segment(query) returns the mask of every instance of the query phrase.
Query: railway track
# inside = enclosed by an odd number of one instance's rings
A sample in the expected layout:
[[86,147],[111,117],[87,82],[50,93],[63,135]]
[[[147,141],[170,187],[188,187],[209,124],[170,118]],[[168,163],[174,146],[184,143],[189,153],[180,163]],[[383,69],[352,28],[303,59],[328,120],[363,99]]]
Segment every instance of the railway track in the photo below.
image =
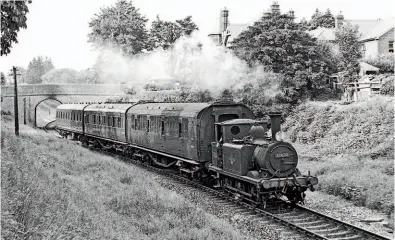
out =
[[148,165],[137,160],[131,159],[112,152],[104,151],[100,149],[91,149],[110,156],[162,175],[168,177],[188,186],[204,191],[223,204],[229,204],[239,208],[241,213],[247,215],[251,218],[259,219],[264,224],[270,225],[270,222],[282,225],[289,230],[286,232],[291,236],[295,235],[305,236],[300,239],[325,239],[348,240],[388,240],[388,238],[348,223],[343,222],[330,216],[320,213],[308,208],[298,205],[289,206],[285,203],[280,206],[269,206],[265,209],[257,208],[249,203],[238,200],[234,197],[222,191],[210,188],[199,183],[179,175],[174,171],[170,171],[166,169],[161,169]]
[[171,171],[164,169],[160,169],[143,163],[139,161],[117,155],[117,154],[101,151],[105,154],[113,156],[125,161],[176,180],[182,183],[196,188],[208,193],[220,201],[229,203],[242,208],[240,212],[251,216],[252,217],[258,217],[265,222],[264,220],[270,220],[281,224],[290,229],[295,233],[306,236],[312,239],[325,239],[348,240],[388,240],[388,238],[339,220],[329,216],[299,205],[291,206],[284,203],[283,208],[277,208],[277,207],[264,209],[256,208],[252,205],[246,202],[242,202],[222,191],[216,190],[200,184],[199,182],[190,180]]

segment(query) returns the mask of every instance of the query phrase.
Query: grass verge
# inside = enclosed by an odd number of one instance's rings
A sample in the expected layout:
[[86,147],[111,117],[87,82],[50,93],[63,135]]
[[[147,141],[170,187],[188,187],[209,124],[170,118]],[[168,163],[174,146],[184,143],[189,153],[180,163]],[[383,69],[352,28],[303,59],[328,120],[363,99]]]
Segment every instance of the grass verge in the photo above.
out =
[[205,212],[175,193],[160,186],[160,184],[150,179],[148,173],[138,168],[90,151],[79,146],[75,143],[37,131],[21,132],[20,137],[15,137],[8,125],[2,119],[1,142],[1,189],[2,231],[1,235],[3,239],[158,239],[245,239],[242,235],[227,223]]
[[382,211],[390,215],[394,212],[393,196],[394,184],[393,180],[394,170],[394,100],[390,97],[378,96],[368,101],[355,103],[348,105],[341,105],[335,102],[308,102],[297,107],[283,128],[297,149],[300,156],[299,168],[305,171],[310,170],[319,177],[319,184],[318,189],[330,194],[341,196],[352,201],[357,205],[364,206]]

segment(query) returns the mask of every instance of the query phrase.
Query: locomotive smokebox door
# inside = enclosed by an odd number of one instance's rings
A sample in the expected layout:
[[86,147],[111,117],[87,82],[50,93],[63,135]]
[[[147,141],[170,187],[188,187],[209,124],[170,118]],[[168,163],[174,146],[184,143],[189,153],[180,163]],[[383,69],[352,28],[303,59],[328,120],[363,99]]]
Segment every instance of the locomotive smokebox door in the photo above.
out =
[[232,173],[237,174],[242,176],[246,176],[251,166],[252,162],[252,158],[254,147],[255,146],[249,145],[233,144],[229,143],[225,143],[223,146],[223,169]]

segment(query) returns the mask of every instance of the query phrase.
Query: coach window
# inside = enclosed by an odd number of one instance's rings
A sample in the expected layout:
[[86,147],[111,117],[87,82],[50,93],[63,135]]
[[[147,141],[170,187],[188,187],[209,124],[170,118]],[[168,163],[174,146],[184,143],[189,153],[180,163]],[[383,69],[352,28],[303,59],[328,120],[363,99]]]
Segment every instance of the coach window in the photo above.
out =
[[163,119],[161,122],[161,135],[164,135],[165,131],[165,125]]
[[134,120],[134,125],[136,131],[138,129],[137,124],[138,124],[137,115],[136,118]]
[[96,115],[93,115],[93,124],[96,124]]
[[181,137],[182,135],[182,122],[179,122],[178,125],[178,137]]
[[151,120],[147,119],[147,132],[150,132],[150,121]]
[[188,119],[186,118],[184,118],[182,124],[183,122],[183,135],[184,137],[188,137]]
[[110,126],[112,125],[112,121],[111,123],[112,120],[112,117],[108,116],[107,117],[107,125]]

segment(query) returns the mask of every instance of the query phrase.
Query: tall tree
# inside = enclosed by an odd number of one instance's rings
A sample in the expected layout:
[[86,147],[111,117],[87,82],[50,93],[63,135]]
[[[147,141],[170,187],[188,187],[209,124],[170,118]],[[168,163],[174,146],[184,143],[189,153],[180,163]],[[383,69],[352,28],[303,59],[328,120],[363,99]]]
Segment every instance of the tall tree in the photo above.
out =
[[283,74],[284,78],[281,84],[283,88],[290,98],[291,101],[295,100],[296,95],[324,86],[326,77],[333,72],[333,65],[328,59],[325,54],[330,54],[329,49],[325,46],[318,45],[316,41],[309,34],[302,30],[299,24],[294,22],[292,18],[285,14],[274,12],[270,14],[266,14],[257,22],[239,35],[234,41],[234,48],[236,55],[247,61],[251,66],[257,63],[264,64],[265,68],[274,72]]
[[184,35],[189,36],[194,30],[198,30],[197,25],[192,21],[191,16],[188,16],[184,19],[174,21],[176,22],[165,21],[161,20],[158,15],[156,20],[152,22],[150,31],[149,35],[150,41],[150,45],[151,49],[161,47],[164,49],[168,49],[177,39]]
[[176,22],[181,29],[182,33],[183,34],[189,36],[193,31],[198,30],[199,30],[197,26],[192,20],[192,16],[188,16],[185,18],[180,20],[176,20]]
[[51,58],[49,58],[46,56],[43,62],[44,70],[45,73],[49,72],[50,70],[54,69],[54,66],[52,62]]
[[28,8],[25,1],[1,1],[0,6],[1,4],[1,56],[9,54],[13,43],[18,43],[17,37],[18,31],[19,33],[20,28],[27,28],[26,21],[27,20],[26,15],[28,12]]
[[146,24],[147,20],[145,16],[141,15],[138,9],[133,6],[132,1],[122,0],[118,0],[113,6],[102,8],[99,14],[95,14],[94,19],[93,17],[89,23],[91,30],[88,36],[89,38],[88,42],[92,43],[95,47],[100,48],[111,46],[118,48],[125,54],[130,55],[136,54],[142,52],[142,50],[147,48],[148,32],[146,28]]
[[1,85],[6,85],[6,78],[4,73],[2,72],[0,72],[1,80]]
[[42,81],[41,77],[47,72],[54,68],[53,64],[51,59],[47,57],[43,58],[42,56],[38,56],[37,58],[33,58],[33,60],[29,63],[28,68],[26,72],[26,83],[33,84],[38,84],[42,83]]
[[319,27],[328,28],[334,28],[335,26],[335,19],[329,9],[323,14],[317,9],[316,10],[314,14],[313,14],[311,19],[309,23],[309,30],[313,30]]
[[[358,26],[353,26],[349,24],[345,24],[340,28],[335,31],[335,40],[339,47],[338,58],[338,67],[340,71],[346,71],[350,76],[354,76],[359,70],[359,62],[358,60],[362,57],[361,44],[359,41],[360,34],[358,30]],[[356,80],[352,77],[348,79],[352,80],[350,81]]]

